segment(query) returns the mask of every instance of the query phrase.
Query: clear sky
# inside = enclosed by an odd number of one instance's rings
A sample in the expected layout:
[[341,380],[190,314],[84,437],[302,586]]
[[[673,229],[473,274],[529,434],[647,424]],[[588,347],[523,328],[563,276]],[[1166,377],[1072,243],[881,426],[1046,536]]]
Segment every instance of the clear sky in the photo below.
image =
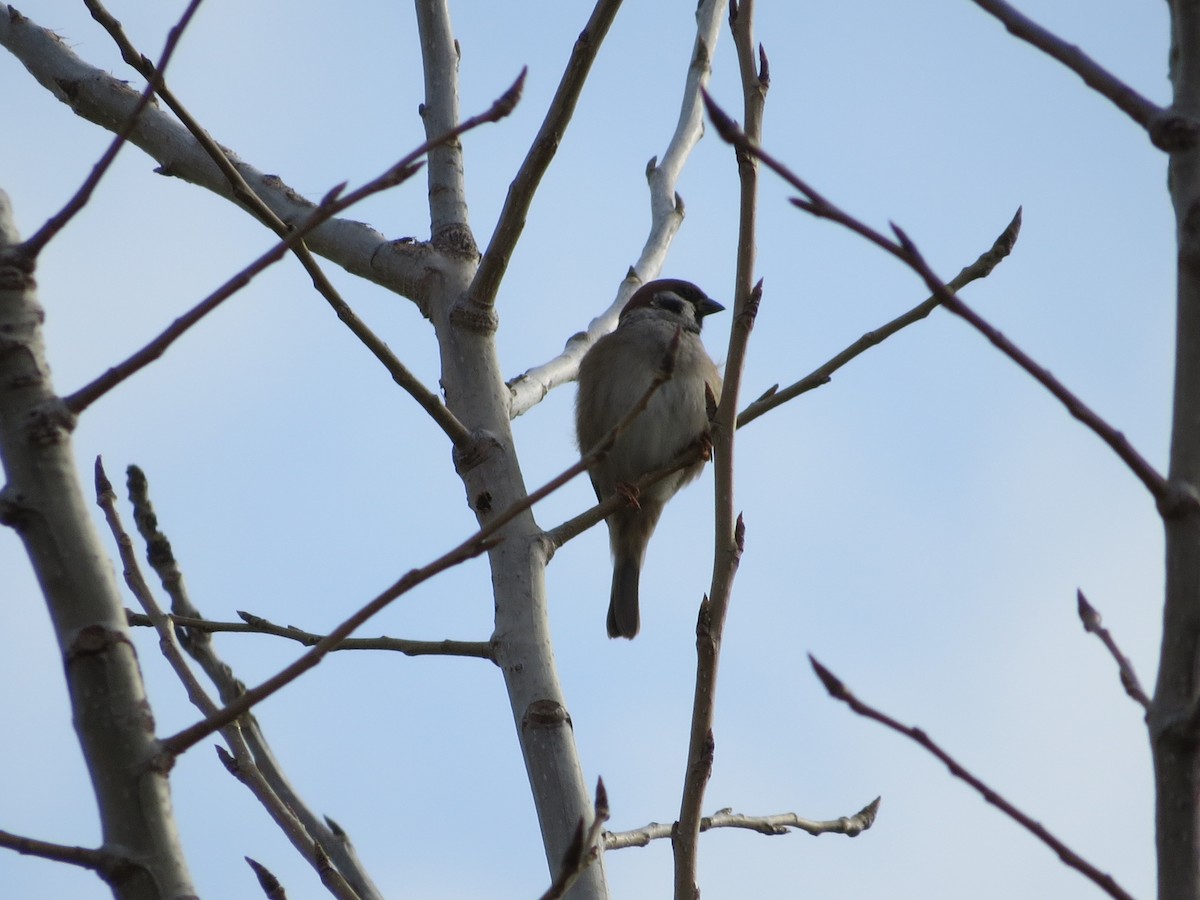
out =
[[[1152,690],[1157,660],[1162,588],[1162,532],[1150,497],[1109,450],[964,323],[940,311],[740,433],[738,499],[749,529],[723,648],[714,770],[705,808],[835,818],[884,797],[876,827],[856,840],[716,832],[703,838],[700,878],[704,897],[873,895],[901,898],[1097,897],[1097,891],[918,748],[828,700],[805,662],[811,651],[863,698],[926,730],[963,762],[1140,898],[1154,894],[1151,762],[1139,708],[1126,698],[1102,645],[1078,626],[1074,591],[1084,589]],[[1165,468],[1172,356],[1173,236],[1164,158],[1126,116],[965,0],[763,2],[757,27],[772,64],[764,143],[833,200],[877,227],[899,222],[947,279],[989,246],[1021,204],[1026,222],[1013,256],[963,296]],[[198,606],[217,620],[243,610],[320,632],[407,571],[439,555],[474,530],[444,437],[333,316],[292,260],[271,270],[81,420],[75,444],[84,476],[99,453],[116,483],[129,463],[142,465]],[[300,793],[346,828],[388,896],[533,898],[548,880],[501,676],[488,662],[341,652],[257,711]],[[375,175],[422,140],[420,63],[411,4],[207,0],[168,74],[173,89],[220,142],[310,197]],[[501,359],[511,377],[551,357],[609,303],[649,227],[645,165],[670,139],[692,45],[694,2],[628,2],[615,23],[499,293]],[[677,817],[692,692],[695,606],[710,580],[711,474],[673,501],[651,545],[643,583],[643,633],[632,643],[608,641],[603,626],[610,574],[606,536],[598,528],[560,550],[548,571],[556,654],[586,775],[607,782],[615,831]],[[154,172],[150,159],[128,147],[88,208],[44,251],[38,276],[55,383],[66,394],[137,348],[271,243],[271,235],[227,202]],[[856,237],[793,209],[785,185],[764,174],[758,247],[765,293],[746,373],[746,399],[800,378],[861,335],[926,297],[916,277]],[[0,531],[1,684],[0,829],[67,844],[95,845],[99,834],[47,617],[16,535]],[[591,4],[472,2],[452,3],[465,115],[481,110],[528,64],[527,95],[513,117],[464,140],[472,224],[484,244]],[[260,897],[243,855],[261,860],[297,898],[322,896],[319,884],[246,791],[221,769],[208,741],[182,758],[171,781],[198,891],[209,897]],[[0,179],[28,236],[71,195],[110,138],[54,100],[7,53],[0,53]],[[1066,0],[1027,0],[1020,6],[1158,103],[1168,102],[1166,5],[1114,0],[1086,11]],[[732,152],[709,133],[679,182],[688,213],[664,271],[731,299],[738,190]],[[486,565],[477,561],[413,592],[364,628],[361,634],[486,640],[493,615]],[[327,267],[346,299],[430,387],[438,383],[433,331],[409,302]],[[569,385],[514,423],[527,485],[538,485],[574,461]],[[20,11],[57,32],[79,56],[141,86],[79,2],[26,0]],[[2,893],[27,900],[108,896],[90,873],[0,852]],[[607,855],[614,897],[668,897],[671,849],[665,842]],[[422,180],[351,211],[392,238],[429,235]],[[146,633],[139,652],[161,734],[197,718]],[[224,635],[217,646],[248,684],[271,674],[300,650],[268,636]],[[183,4],[111,1],[134,41],[154,58]],[[728,32],[718,44],[712,93],[734,113],[741,100]],[[580,479],[535,510],[549,528],[593,503]],[[723,359],[729,316],[709,319],[706,342]]]

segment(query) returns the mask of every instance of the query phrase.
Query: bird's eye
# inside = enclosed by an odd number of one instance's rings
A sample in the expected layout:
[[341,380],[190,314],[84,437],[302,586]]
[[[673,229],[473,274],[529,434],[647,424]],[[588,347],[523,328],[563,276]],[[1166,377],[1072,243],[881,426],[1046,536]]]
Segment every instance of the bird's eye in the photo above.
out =
[[682,314],[686,301],[677,294],[669,291],[664,291],[655,295],[655,305],[662,309],[664,309],[678,315]]

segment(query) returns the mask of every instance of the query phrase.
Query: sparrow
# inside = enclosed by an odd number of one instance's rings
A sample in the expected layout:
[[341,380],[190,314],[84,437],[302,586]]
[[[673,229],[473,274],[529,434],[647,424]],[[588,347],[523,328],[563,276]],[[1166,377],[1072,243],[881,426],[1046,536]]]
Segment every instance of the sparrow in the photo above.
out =
[[639,579],[647,545],[668,500],[703,471],[704,458],[638,493],[632,486],[642,476],[665,465],[686,447],[709,433],[709,411],[719,400],[723,380],[699,338],[704,317],[725,309],[694,284],[677,278],[647,282],[632,295],[620,314],[616,330],[598,340],[583,357],[579,366],[575,421],[578,446],[585,455],[634,407],[657,375],[673,341],[679,336],[672,377],[656,390],[645,409],[619,435],[608,453],[588,470],[599,501],[621,492],[630,502],[607,517],[614,567],[607,621],[608,636],[632,639],[639,631]]

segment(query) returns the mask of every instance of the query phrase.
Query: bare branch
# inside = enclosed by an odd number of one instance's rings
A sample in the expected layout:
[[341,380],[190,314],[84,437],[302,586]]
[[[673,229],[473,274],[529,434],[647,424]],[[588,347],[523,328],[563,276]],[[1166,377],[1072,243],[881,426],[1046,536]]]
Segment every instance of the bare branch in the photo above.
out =
[[1089,87],[1107,99],[1147,131],[1153,143],[1161,149],[1169,151],[1191,145],[1200,133],[1200,123],[1159,107],[1102,67],[1078,47],[1068,43],[1021,13],[1003,0],[972,0],[982,9],[1000,21],[1012,35],[1032,45],[1077,74]]
[[76,866],[94,871],[107,882],[111,883],[138,866],[132,859],[109,851],[57,844],[0,831],[0,847],[16,851],[21,854]]
[[1096,635],[1106,647],[1118,666],[1120,681],[1127,694],[1148,712],[1152,701],[1142,687],[1131,662],[1122,652],[1108,629],[1103,626],[1100,614],[1088,601],[1081,590],[1077,590],[1077,610],[1085,631]]
[[526,217],[542,178],[556,154],[600,47],[621,5],[621,0],[598,0],[591,16],[576,41],[561,80],[542,124],[510,187],[491,239],[483,255],[468,293],[470,301],[481,306],[493,305],[502,278],[525,225]]
[[[747,406],[738,417],[738,428],[743,427],[772,409],[800,395],[829,383],[834,373],[865,351],[879,344],[904,328],[926,317],[943,302],[940,296],[934,295],[875,330],[868,332],[802,379],[781,390],[775,387]],[[1020,208],[989,250],[963,269],[946,285],[949,291],[956,292],[975,280],[987,277],[1002,260],[1009,255],[1017,239],[1021,224],[1022,212]]]
[[[127,120],[84,182],[63,209],[50,218],[21,248],[31,258],[36,258],[45,245],[85,206],[95,188],[111,166],[121,148],[125,145],[135,128],[142,113],[151,102],[161,78],[161,74],[156,78],[151,80],[128,115]],[[191,21],[202,0],[191,0],[178,22],[169,32],[157,69],[160,73],[166,68],[186,28]]]
[[[459,641],[455,640],[427,641],[380,636],[375,638],[348,638],[336,647],[334,651],[365,650],[377,650],[398,652],[408,656],[436,655],[475,658],[490,660],[495,659],[492,644],[487,641]],[[237,611],[243,621],[237,622],[218,621],[200,617],[171,614],[169,618],[176,627],[195,632],[220,633],[246,633],[276,636],[292,640],[307,646],[314,646],[327,635],[304,630],[292,625],[283,626],[247,612]],[[128,621],[131,626],[142,627],[153,625],[149,617],[138,613],[128,612]]]
[[340,624],[307,652],[275,675],[231,701],[215,714],[162,741],[164,749],[177,755],[241,715],[316,665],[356,629],[400,596],[441,572],[487,551],[500,542],[493,536],[504,526],[549,494],[586,469],[598,456],[608,452],[616,438],[644,409],[653,393],[670,377],[678,342],[676,340],[659,374],[640,400],[588,455],[540,488],[530,493],[490,520],[488,524],[447,553],[425,566],[411,570],[391,586]]
[[[234,724],[221,730],[232,752],[231,758],[218,746],[217,752],[227,770],[252,792],[304,859],[316,870],[323,883],[337,896],[353,897],[357,900],[381,900],[382,896],[358,858],[346,833],[315,814],[290,784],[254,716],[247,712]],[[147,479],[139,467],[129,466],[127,484],[135,521],[146,546],[146,555],[168,593],[176,614],[171,617],[181,644],[216,685],[223,703],[241,696],[245,688],[215,651],[210,633],[194,625],[182,625],[180,621],[205,622],[188,595],[184,579],[166,535],[161,532],[150,498]],[[336,871],[330,871],[330,857],[336,862]]]
[[683,201],[676,191],[678,179],[687,160],[703,132],[701,92],[711,75],[711,61],[721,26],[726,0],[701,0],[696,11],[696,38],[687,73],[680,112],[673,135],[659,162],[657,157],[650,160],[646,170],[651,205],[651,226],[637,262],[630,268],[608,308],[590,322],[586,330],[571,336],[558,356],[517,376],[508,383],[512,396],[509,414],[515,418],[539,403],[549,391],[575,379],[580,360],[595,341],[615,328],[620,311],[636,289],[659,274],[672,241],[684,217]]
[[78,414],[97,399],[162,355],[170,345],[206,315],[247,284],[258,274],[281,258],[323,222],[368,197],[404,182],[420,169],[417,160],[435,146],[483,124],[497,121],[510,113],[519,98],[525,75],[524,70],[510,88],[485,112],[464,121],[439,137],[425,142],[374,179],[346,195],[341,197],[342,186],[335,187],[304,221],[298,225],[283,239],[185,314],[179,317],[158,336],[126,360],[63,400],[70,412]]
[[[93,16],[111,36],[121,52],[123,59],[143,76],[157,86],[157,93],[193,136],[228,181],[235,197],[254,215],[281,238],[286,238],[290,228],[248,184],[223,148],[218,145],[165,84],[160,73],[146,57],[137,51],[117,20],[105,8],[98,0],[84,0]],[[387,345],[357,315],[345,301],[325,274],[304,242],[292,247],[292,251],[311,278],[315,288],[328,302],[339,318],[377,358],[400,387],[407,391],[442,429],[456,446],[464,446],[470,439],[469,432],[448,410],[437,395],[426,387],[395,355]]]
[[539,900],[561,900],[583,872],[598,859],[604,846],[602,826],[608,820],[610,812],[607,795],[602,779],[598,779],[593,806],[594,811],[591,824],[585,831],[582,821],[578,823],[576,831],[559,871],[552,883]]
[[831,220],[856,233],[898,259],[919,275],[947,309],[964,319],[1007,356],[1045,387],[1076,418],[1082,422],[1117,454],[1153,495],[1162,514],[1169,516],[1183,510],[1200,508],[1200,496],[1186,487],[1171,484],[1136,450],[1123,434],[1101,417],[1065,386],[954,294],[927,264],[916,246],[898,226],[892,225],[894,239],[889,238],[836,206],[753,141],[706,95],[706,102],[709,113],[722,138],[757,157],[804,195],[792,200],[793,204],[815,216]]
[[914,741],[945,764],[953,776],[969,784],[987,801],[1022,826],[1056,853],[1063,863],[1079,872],[1116,900],[1134,900],[1131,896],[1119,886],[1111,876],[1102,872],[1073,851],[1038,822],[1017,808],[985,783],[968,771],[919,728],[906,726],[863,702],[850,692],[841,681],[813,657],[809,655],[810,662],[819,679],[832,697],[845,703],[857,714],[880,723]]
[[[126,583],[141,603],[158,634],[160,650],[184,686],[191,702],[207,717],[219,711],[217,705],[202,688],[188,666],[175,639],[174,624],[160,609],[142,574],[134,553],[132,541],[122,524],[115,503],[115,493],[98,456],[95,465],[95,479],[97,499],[116,542],[123,565]],[[290,807],[272,790],[255,764],[238,724],[232,721],[222,729],[222,735],[233,750],[233,756],[223,755],[227,767],[247,786],[308,862],[315,868],[332,894],[344,900],[359,900],[358,894],[351,888],[342,875],[331,867],[328,860]],[[219,754],[225,753],[218,747]]]
[[[701,819],[701,832],[719,828],[736,828],[750,830],[769,836],[782,835],[802,831],[814,836],[833,833],[854,837],[871,827],[877,815],[881,798],[877,798],[856,814],[832,820],[811,820],[792,813],[786,813],[767,816],[747,816],[723,810]],[[671,838],[675,824],[650,823],[640,828],[622,832],[605,832],[604,837],[606,851],[626,848],[647,846],[651,841]]]
[[[124,82],[78,58],[63,39],[0,2],[0,42],[46,90],[80,116],[112,132],[118,131],[127,121],[140,96]],[[410,240],[389,241],[375,229],[360,222],[334,218],[315,229],[306,242],[309,249],[367,280],[420,302],[428,292],[431,258],[428,245]],[[187,130],[167,112],[152,104],[143,111],[129,140],[160,164],[158,173],[192,182],[239,204],[244,202],[218,167]],[[288,223],[297,223],[310,214],[314,206],[277,176],[264,173],[222,148],[231,163],[280,219]]]
[[[712,580],[709,592],[701,604],[696,629],[696,672],[687,761],[685,769],[678,824],[672,836],[675,900],[691,900],[700,893],[697,881],[698,860],[703,800],[713,766],[716,686],[723,632],[735,576],[744,547],[745,529],[742,516],[735,511],[734,471],[737,412],[748,344],[762,298],[762,281],[754,282],[757,223],[758,166],[754,156],[737,149],[736,156],[740,185],[739,224],[734,293],[735,303],[720,399],[712,427],[715,481],[715,530]],[[729,19],[740,70],[747,135],[760,140],[768,84],[759,75],[765,68],[765,53],[756,54],[753,28],[754,0],[730,3]]]

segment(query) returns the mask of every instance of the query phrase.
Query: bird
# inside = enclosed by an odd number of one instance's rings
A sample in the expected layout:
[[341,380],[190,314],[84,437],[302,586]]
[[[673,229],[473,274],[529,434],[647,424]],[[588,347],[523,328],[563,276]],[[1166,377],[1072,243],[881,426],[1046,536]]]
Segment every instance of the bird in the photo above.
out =
[[693,283],[681,279],[660,279],[643,284],[623,307],[615,330],[596,341],[580,361],[575,414],[576,436],[580,452],[585,455],[632,410],[659,373],[674,341],[678,340],[672,377],[657,389],[642,412],[619,434],[609,452],[589,468],[590,479],[600,502],[619,492],[630,501],[606,517],[614,565],[607,621],[608,637],[633,639],[639,632],[639,581],[648,543],[666,504],[683,486],[697,477],[703,469],[705,457],[638,493],[632,485],[644,475],[665,465],[691,443],[708,438],[710,412],[719,400],[723,379],[699,338],[704,318],[725,308]]

